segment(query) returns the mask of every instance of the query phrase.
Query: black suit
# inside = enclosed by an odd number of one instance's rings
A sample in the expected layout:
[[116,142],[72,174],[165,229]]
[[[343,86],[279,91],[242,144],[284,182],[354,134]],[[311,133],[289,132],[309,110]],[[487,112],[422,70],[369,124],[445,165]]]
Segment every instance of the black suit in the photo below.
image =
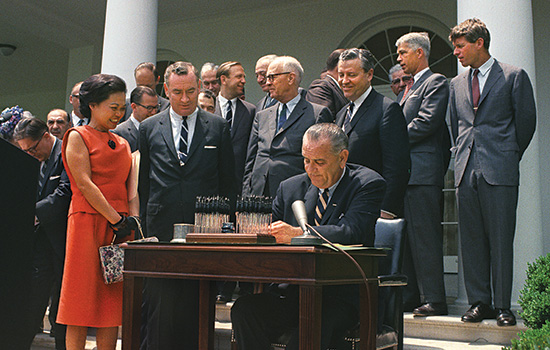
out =
[[[349,155],[348,162],[363,165],[376,171],[383,176],[387,184],[387,188],[381,209],[394,214],[399,217],[403,216],[403,200],[409,178],[410,162],[409,143],[406,124],[401,107],[395,102],[378,93],[373,88],[355,114],[351,122],[351,128],[348,133],[349,141]],[[348,108],[343,108],[336,116],[336,123],[342,128]]]
[[[195,128],[188,155],[187,161],[181,167],[172,135],[172,128],[168,109],[143,121],[140,126],[139,150],[141,154],[139,190],[142,216],[145,220],[148,234],[156,236],[162,241],[169,241],[173,236],[173,224],[178,223],[194,223],[194,210],[196,196],[222,195],[230,198],[235,195],[234,166],[234,159],[228,123],[222,118],[199,109],[197,113]],[[163,350],[188,348],[193,349],[198,348],[198,281],[151,279],[146,281],[144,296],[145,306],[144,313],[147,320],[146,335],[141,348]]]
[[129,118],[127,120],[119,124],[112,132],[122,137],[127,140],[130,146],[132,153],[138,149],[138,143],[139,133],[133,122]]
[[[33,266],[31,292],[28,337],[29,347],[41,323],[51,294],[52,300],[52,305],[49,313],[53,313],[54,319],[57,314],[65,253],[67,221],[67,216],[72,193],[71,194],[69,179],[65,171],[61,155],[62,142],[55,138],[55,142],[50,155],[45,165],[43,183],[39,182],[36,207],[36,216],[39,222],[35,227],[35,232],[33,246]],[[56,349],[65,349],[65,332],[66,326],[55,324]]]
[[[246,101],[242,101],[237,97],[236,102],[235,110],[232,122],[231,131],[231,139],[235,160],[235,172],[237,184],[237,194],[241,194],[247,150],[253,121],[256,111],[256,107],[252,104]],[[217,100],[215,114],[225,117],[226,111],[220,111],[220,102],[218,96]]]
[[281,181],[290,177],[304,172],[303,158],[301,152],[302,138],[306,130],[313,124],[333,121],[330,112],[326,107],[310,103],[301,96],[299,101],[280,130],[276,132],[277,116],[279,103],[265,110],[258,112],[255,117],[250,136],[243,182],[243,196],[254,195],[266,195],[274,197]]
[[[372,170],[358,165],[348,164],[344,176],[331,197],[320,226],[314,228],[332,242],[344,244],[363,244],[372,246],[374,241],[374,227],[379,214],[386,183],[381,176]],[[282,333],[295,328],[298,324],[298,290],[295,285],[283,290],[273,285],[268,292],[239,298],[232,307],[231,315],[237,341],[241,349],[270,349],[269,343]],[[322,349],[327,347],[333,333],[338,336],[358,321],[358,286],[323,286]],[[278,190],[273,205],[273,221],[281,220],[293,226],[298,226],[291,207],[294,200],[304,200],[309,222],[313,227],[314,213],[320,190],[312,184],[307,174],[300,174],[282,182]],[[287,349],[297,349],[297,332],[295,331]],[[285,295],[284,300],[279,297]]]
[[345,106],[350,102],[344,95],[343,91],[335,80],[335,79],[327,75],[325,78],[314,80],[309,87],[305,98],[310,102],[319,104],[328,107],[334,116]]

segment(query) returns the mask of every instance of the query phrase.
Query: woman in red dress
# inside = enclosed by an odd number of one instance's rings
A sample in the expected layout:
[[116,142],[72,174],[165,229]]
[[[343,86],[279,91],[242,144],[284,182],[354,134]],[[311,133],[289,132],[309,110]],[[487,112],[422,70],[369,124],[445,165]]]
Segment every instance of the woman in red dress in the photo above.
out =
[[67,324],[66,349],[84,349],[88,327],[97,327],[96,337],[98,350],[107,349],[115,349],[118,329],[122,322],[122,283],[105,284],[100,265],[98,247],[110,244],[115,234],[118,242],[129,239],[131,231],[136,229],[139,219],[135,216],[139,211],[137,192],[137,170],[133,165],[129,144],[122,138],[108,131],[114,128],[125,113],[125,96],[126,86],[123,80],[113,75],[97,74],[83,82],[79,93],[81,113],[90,119],[89,125],[72,128],[65,135],[63,145],[63,160],[70,179],[73,195],[68,220],[66,256],[60,303],[57,321],[62,324]]

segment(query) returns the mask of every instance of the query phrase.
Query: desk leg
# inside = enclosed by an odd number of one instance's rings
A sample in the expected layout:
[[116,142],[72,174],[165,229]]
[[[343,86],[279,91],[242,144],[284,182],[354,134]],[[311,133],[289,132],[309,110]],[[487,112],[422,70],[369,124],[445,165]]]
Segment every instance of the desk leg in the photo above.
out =
[[377,323],[378,307],[378,286],[377,281],[367,283],[370,295],[370,300],[367,300],[367,291],[363,284],[360,287],[360,350],[376,350],[376,344]]
[[300,288],[299,300],[300,305],[299,316],[299,350],[315,350],[320,349],[321,333],[322,296],[322,287],[318,286],[302,286]]
[[214,334],[215,309],[216,284],[215,281],[204,280],[200,280],[199,295],[199,350],[214,350]]
[[123,285],[123,313],[122,336],[122,350],[138,350],[140,347],[140,336],[141,318],[143,283],[143,278],[130,276],[125,275]]

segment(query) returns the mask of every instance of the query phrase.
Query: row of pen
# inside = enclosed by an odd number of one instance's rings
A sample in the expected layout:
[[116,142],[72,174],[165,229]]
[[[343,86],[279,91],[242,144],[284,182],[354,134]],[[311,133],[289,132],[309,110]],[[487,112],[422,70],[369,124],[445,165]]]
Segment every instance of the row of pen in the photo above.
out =
[[213,196],[209,197],[197,197],[195,205],[195,233],[212,233],[227,232],[255,234],[268,234],[271,222],[272,202],[272,198],[260,196],[242,197],[238,197],[235,204],[235,218],[236,222],[234,225],[230,221],[231,206],[229,198],[218,196]]

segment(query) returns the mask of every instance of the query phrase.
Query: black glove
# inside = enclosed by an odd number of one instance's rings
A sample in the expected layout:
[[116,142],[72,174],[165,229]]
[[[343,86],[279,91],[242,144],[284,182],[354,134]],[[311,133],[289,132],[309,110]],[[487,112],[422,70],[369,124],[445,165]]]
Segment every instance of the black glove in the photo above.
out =
[[126,216],[122,215],[122,218],[116,223],[110,225],[114,232],[117,237],[124,237],[130,235],[133,231],[138,230],[138,226],[140,223],[139,217],[133,216]]

